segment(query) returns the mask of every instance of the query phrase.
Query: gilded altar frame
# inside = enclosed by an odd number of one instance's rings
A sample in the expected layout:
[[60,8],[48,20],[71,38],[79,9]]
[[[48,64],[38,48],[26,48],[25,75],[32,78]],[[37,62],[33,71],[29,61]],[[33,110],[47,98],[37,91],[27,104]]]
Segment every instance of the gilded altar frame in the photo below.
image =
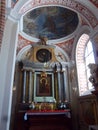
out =
[[[53,73],[49,72],[45,72],[47,75],[47,77],[41,77],[41,73],[43,72],[35,72],[34,79],[34,101],[37,102],[54,102],[55,101],[54,92],[54,77]],[[45,81],[45,86],[43,86],[47,88],[45,89],[46,88],[41,88],[43,87],[42,84],[43,81]]]

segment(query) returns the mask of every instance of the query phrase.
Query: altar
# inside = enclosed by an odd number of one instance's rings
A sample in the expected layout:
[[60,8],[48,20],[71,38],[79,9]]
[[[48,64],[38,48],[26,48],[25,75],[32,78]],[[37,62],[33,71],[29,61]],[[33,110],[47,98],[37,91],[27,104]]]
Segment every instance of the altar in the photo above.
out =
[[70,110],[54,110],[50,111],[52,110],[46,111],[36,111],[31,110],[27,111],[24,115],[25,125],[25,130],[71,130],[72,125],[71,127],[70,123],[71,125],[71,119]]
[[[62,51],[59,55],[59,49],[52,45],[46,45],[38,44],[36,45],[32,45],[32,46],[26,53],[25,58],[21,57],[21,60],[18,61],[17,70],[18,83],[17,88],[17,96],[15,112],[15,119],[14,130],[72,130],[71,125],[71,113],[70,108],[71,110],[70,96],[69,91],[70,93],[68,80],[69,74],[69,70],[70,64],[67,60],[65,55]],[[58,60],[57,55],[63,56],[61,60]]]

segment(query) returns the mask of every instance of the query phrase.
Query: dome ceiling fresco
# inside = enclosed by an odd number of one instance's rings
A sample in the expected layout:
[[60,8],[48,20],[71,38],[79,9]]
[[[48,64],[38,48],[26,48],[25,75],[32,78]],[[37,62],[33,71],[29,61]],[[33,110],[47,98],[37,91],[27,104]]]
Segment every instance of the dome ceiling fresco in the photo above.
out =
[[50,40],[53,40],[62,38],[67,36],[71,34],[75,31],[77,27],[79,22],[78,15],[74,12],[68,9],[62,7],[52,6],[53,7],[47,6],[49,7],[43,7],[37,8],[29,12],[23,16],[23,29],[22,31],[28,35],[35,38],[39,38],[40,36],[42,37],[46,37]]

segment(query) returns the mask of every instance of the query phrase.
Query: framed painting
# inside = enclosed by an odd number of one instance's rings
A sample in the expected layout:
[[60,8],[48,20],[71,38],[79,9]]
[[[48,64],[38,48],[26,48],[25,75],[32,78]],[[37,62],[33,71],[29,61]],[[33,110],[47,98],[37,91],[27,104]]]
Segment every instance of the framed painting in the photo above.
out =
[[47,72],[46,73],[47,76],[46,77],[41,75],[43,73],[41,72],[35,72],[34,83],[34,101],[37,102],[53,102],[55,98],[54,97],[54,78],[53,73]]

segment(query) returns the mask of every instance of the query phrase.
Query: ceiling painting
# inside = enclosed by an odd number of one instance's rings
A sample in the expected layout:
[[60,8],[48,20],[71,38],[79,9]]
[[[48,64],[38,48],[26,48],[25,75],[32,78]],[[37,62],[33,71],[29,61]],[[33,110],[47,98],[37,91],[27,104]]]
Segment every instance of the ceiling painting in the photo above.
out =
[[88,21],[90,25],[94,28],[97,26],[98,22],[96,17],[89,8],[80,3],[76,1],[70,0],[63,0],[65,1],[61,0],[47,0],[49,1],[45,0],[39,0],[35,1],[37,0],[34,0],[30,1],[26,4],[23,5],[20,9],[21,10],[17,10],[19,14],[23,14],[36,7],[41,6],[51,5],[55,5],[58,6],[56,5],[60,6],[58,5],[62,6],[61,5],[69,8],[76,11],[77,12],[83,15]]
[[43,37],[47,37],[50,40],[59,39],[67,36],[71,34],[75,31],[77,27],[79,22],[78,17],[76,13],[68,9],[60,7],[54,6],[56,7],[52,6],[47,6],[49,7],[43,7],[35,9],[26,14],[23,18],[23,32],[24,32],[28,35],[32,37],[39,38],[39,36]]

